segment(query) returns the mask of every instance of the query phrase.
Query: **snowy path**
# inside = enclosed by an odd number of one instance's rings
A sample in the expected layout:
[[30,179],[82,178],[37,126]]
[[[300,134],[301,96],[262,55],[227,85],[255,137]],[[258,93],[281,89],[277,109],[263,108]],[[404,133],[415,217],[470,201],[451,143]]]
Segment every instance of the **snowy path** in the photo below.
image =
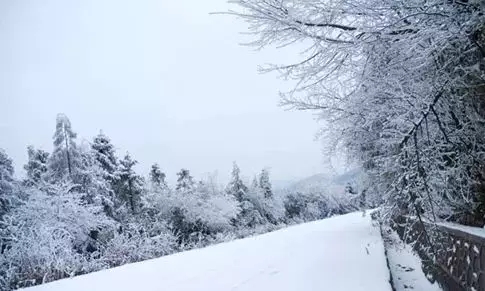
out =
[[369,214],[362,218],[362,213],[355,213],[288,228],[267,234],[173,255],[161,258],[120,267],[70,279],[62,280],[28,289],[30,291],[105,291],[109,290],[124,291],[166,291],[177,290],[210,291],[245,290],[260,291],[276,290],[280,291],[293,290],[303,291],[308,290],[356,291],[360,290],[383,291],[390,291],[389,274],[384,255],[384,248],[378,227],[373,226]]

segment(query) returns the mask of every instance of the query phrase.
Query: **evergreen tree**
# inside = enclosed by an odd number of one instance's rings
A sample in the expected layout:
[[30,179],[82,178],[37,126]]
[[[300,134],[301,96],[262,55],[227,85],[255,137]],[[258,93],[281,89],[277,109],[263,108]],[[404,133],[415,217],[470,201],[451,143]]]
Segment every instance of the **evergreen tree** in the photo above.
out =
[[267,169],[263,169],[259,176],[253,180],[251,188],[249,192],[250,201],[254,207],[254,210],[258,211],[260,215],[266,219],[266,221],[275,224],[277,223],[276,218],[277,210],[274,204],[276,202],[273,198],[272,188],[269,177],[269,173]]
[[160,187],[166,186],[166,180],[165,182],[166,175],[160,169],[159,165],[155,163],[155,164],[152,165],[149,175],[150,175],[150,180],[152,183],[152,184],[157,186]]
[[78,164],[79,153],[78,153],[75,139],[77,135],[72,129],[70,121],[66,115],[62,114],[58,114],[56,121],[56,129],[53,137],[54,141],[53,140],[54,149],[49,162],[49,167],[51,177],[57,180],[64,178],[67,174],[71,178]]
[[232,189],[239,189],[240,194],[244,193],[240,202],[238,197],[235,198],[238,200],[239,211],[240,210],[237,216],[233,221],[233,224],[239,227],[248,228],[252,228],[267,223],[267,219],[265,217],[264,202],[264,198],[261,190],[259,186],[258,177],[256,176],[254,177],[252,182],[250,188],[245,187],[241,180],[241,187],[234,187],[236,185],[240,183],[234,183],[234,181],[240,180],[238,168],[233,168],[232,176],[231,181],[229,185],[233,185],[234,188]]
[[253,179],[253,181],[251,183],[251,191],[254,191],[259,188],[258,176],[254,176]]
[[185,169],[181,169],[181,171],[177,173],[177,179],[176,190],[189,191],[193,189],[194,185],[193,177],[190,174],[189,170]]
[[132,213],[136,213],[141,195],[142,193],[143,179],[141,176],[137,175],[133,167],[137,164],[137,161],[132,158],[128,152],[122,160],[120,160],[120,164],[119,169],[117,173],[118,181],[117,193],[122,201],[128,203]]
[[40,149],[36,149],[32,146],[27,147],[28,158],[28,162],[23,166],[26,171],[27,177],[25,181],[26,185],[31,185],[39,183],[42,179],[44,175],[48,170],[48,166],[47,165],[49,157],[49,153]]
[[263,192],[264,196],[264,198],[268,199],[273,197],[272,188],[269,177],[269,173],[267,169],[263,169],[259,177],[259,186]]
[[253,180],[251,184],[251,189],[254,190],[258,188],[259,188],[259,184],[257,176],[255,176],[254,175]]
[[93,139],[91,147],[94,154],[95,158],[98,162],[105,173],[106,178],[111,181],[113,179],[113,175],[117,169],[118,165],[118,161],[115,153],[115,149],[109,138],[101,132]]
[[230,182],[227,186],[226,191],[228,194],[232,195],[236,198],[238,202],[243,202],[241,201],[247,200],[247,196],[248,188],[244,184],[240,177],[240,170],[236,163],[234,161],[233,166],[233,168]]
[[3,149],[0,149],[0,221],[3,215],[7,213],[13,203],[12,199],[14,188],[14,180],[13,176],[14,174],[14,170],[12,160],[8,156]]
[[[13,206],[16,202],[14,198],[14,178],[13,180],[14,169],[12,163],[12,161],[2,149],[0,149],[0,256],[3,255],[4,251],[11,240],[11,237],[9,233],[6,229],[7,223],[4,222],[4,215],[12,211]],[[2,276],[1,263],[0,265],[0,277]],[[0,290],[2,287],[2,281],[0,278]]]
[[72,180],[76,185],[75,189],[87,203],[102,206],[106,214],[111,217],[114,217],[114,211],[115,201],[114,192],[112,186],[114,182],[114,174],[110,176],[111,178],[107,179],[107,173],[96,158],[95,152],[90,148],[79,149],[79,165],[77,168],[76,172],[73,176]]
[[121,204],[114,192],[118,182],[117,171],[119,166],[115,151],[115,148],[110,139],[104,134],[101,132],[92,139],[90,154],[86,153],[85,158],[88,168],[91,168],[94,175],[90,179],[92,182],[97,181],[98,189],[99,193],[98,197],[92,197],[100,201],[101,201],[106,214],[111,217],[117,216],[114,210],[115,206]]

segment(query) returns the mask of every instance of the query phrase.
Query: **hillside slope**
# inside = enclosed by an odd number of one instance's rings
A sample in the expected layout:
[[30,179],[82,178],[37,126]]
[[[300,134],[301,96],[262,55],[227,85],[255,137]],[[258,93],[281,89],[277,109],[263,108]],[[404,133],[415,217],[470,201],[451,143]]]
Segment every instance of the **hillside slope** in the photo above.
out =
[[273,290],[311,290],[356,291],[361,290],[390,291],[389,274],[384,253],[383,244],[378,227],[374,226],[368,214],[364,218],[362,213],[354,213],[324,220],[291,227],[271,233],[181,253],[161,258],[112,269],[25,289],[31,291],[105,291],[109,290],[130,291],[205,290],[209,291],[244,290],[262,291]]
[[345,173],[338,175],[333,176],[328,174],[323,173],[314,175],[300,180],[289,185],[285,188],[291,191],[298,191],[302,192],[311,191],[319,191],[323,190],[330,195],[340,195],[344,194],[346,185],[351,185],[356,189],[358,185],[359,176],[361,173],[361,169],[354,169]]

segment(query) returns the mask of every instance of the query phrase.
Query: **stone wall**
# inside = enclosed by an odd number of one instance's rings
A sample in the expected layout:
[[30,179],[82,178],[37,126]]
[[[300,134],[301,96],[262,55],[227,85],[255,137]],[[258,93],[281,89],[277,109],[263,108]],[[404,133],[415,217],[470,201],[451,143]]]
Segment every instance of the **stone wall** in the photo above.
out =
[[431,281],[437,280],[444,290],[455,291],[469,290],[478,291],[485,291],[485,238],[463,230],[456,229],[451,226],[421,223],[416,219],[400,217],[393,226],[403,240],[413,245],[423,262],[423,270]]

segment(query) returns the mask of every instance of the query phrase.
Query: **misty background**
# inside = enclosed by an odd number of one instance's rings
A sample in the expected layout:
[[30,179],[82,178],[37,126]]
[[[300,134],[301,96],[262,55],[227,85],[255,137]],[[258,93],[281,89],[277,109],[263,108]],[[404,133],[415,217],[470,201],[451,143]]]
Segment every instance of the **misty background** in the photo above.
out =
[[110,137],[120,157],[128,150],[139,162],[138,170],[145,175],[151,164],[157,161],[170,182],[174,181],[176,172],[182,168],[188,168],[194,177],[199,178],[212,170],[216,171],[220,182],[227,182],[233,161],[237,161],[244,176],[250,178],[264,167],[270,167],[272,179],[275,183],[297,179],[326,171],[321,153],[321,144],[314,139],[319,126],[310,113],[286,111],[278,106],[278,90],[291,88],[291,83],[279,80],[275,74],[260,75],[257,71],[258,64],[286,62],[297,56],[297,49],[257,51],[238,44],[251,39],[239,33],[245,30],[245,24],[230,16],[210,15],[211,12],[226,11],[231,7],[225,0],[199,1],[52,1],[0,1],[0,109],[0,144],[14,160],[17,175],[23,175],[22,166],[27,159],[26,148],[29,144],[51,151],[56,113],[65,113],[70,119],[80,141],[88,142],[101,130]]

